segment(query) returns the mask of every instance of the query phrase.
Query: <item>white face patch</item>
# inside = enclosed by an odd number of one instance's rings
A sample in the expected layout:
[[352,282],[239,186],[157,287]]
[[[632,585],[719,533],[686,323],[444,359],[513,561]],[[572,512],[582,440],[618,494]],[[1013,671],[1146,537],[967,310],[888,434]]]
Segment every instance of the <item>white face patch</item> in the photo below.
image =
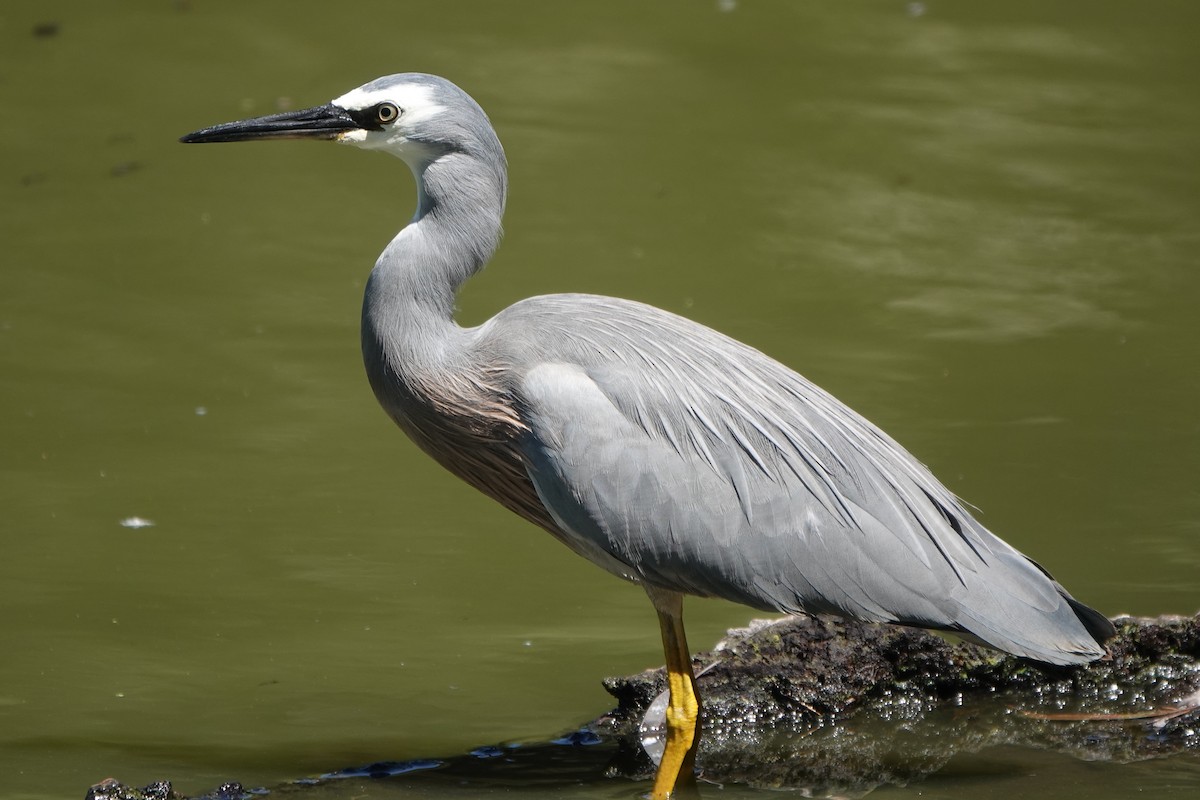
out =
[[346,109],[357,110],[368,108],[385,101],[391,102],[401,109],[402,114],[397,124],[404,127],[430,119],[446,109],[433,101],[433,91],[432,87],[415,84],[402,84],[383,89],[367,90],[363,87],[356,88],[332,101],[336,105]]
[[400,116],[394,123],[382,126],[379,131],[353,130],[341,134],[336,138],[340,143],[349,144],[366,149],[387,151],[403,159],[412,167],[428,160],[429,154],[423,145],[409,138],[415,129],[444,112],[446,108],[434,100],[434,88],[426,85],[400,82],[382,87],[374,87],[370,84],[357,88],[332,101],[334,105],[354,112],[372,108],[383,102],[390,102],[400,109]]

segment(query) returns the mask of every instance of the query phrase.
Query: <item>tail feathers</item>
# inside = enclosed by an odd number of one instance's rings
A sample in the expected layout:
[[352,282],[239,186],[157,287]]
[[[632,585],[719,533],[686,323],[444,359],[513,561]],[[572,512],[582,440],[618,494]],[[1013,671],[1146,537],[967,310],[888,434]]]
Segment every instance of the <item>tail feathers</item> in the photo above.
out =
[[1116,629],[1110,620],[1098,611],[1080,602],[1070,595],[1064,587],[1040,564],[1027,556],[1023,556],[1027,562],[1038,570],[1051,582],[1058,593],[1069,605],[1074,614],[1085,629],[1095,640],[1097,644],[1101,646],[1116,634]]
[[1078,601],[1039,564],[1009,547],[1005,547],[984,581],[972,588],[972,602],[961,609],[958,623],[990,646],[1030,659],[1058,665],[1085,664],[1106,656],[1105,641],[1115,635],[1114,625],[1099,612]]
[[1115,629],[1111,622],[1100,613],[1074,599],[1063,590],[1059,591],[1064,602],[1055,612],[1014,615],[1010,613],[999,619],[965,612],[960,618],[959,623],[967,638],[990,647],[1033,660],[1056,665],[1077,665],[1089,663],[1103,657],[1107,652],[1103,642],[1115,635]]

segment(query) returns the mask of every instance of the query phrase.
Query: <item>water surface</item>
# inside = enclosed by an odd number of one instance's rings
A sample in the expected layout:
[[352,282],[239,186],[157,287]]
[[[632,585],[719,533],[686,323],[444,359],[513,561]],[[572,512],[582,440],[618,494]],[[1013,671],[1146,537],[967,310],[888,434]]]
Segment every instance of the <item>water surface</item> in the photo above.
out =
[[[412,212],[413,186],[402,164],[331,145],[299,143],[185,149],[177,136],[216,121],[321,103],[380,74],[418,69],[450,76],[488,109],[510,155],[512,191],[501,253],[462,296],[462,321],[473,324],[527,294],[567,290],[626,295],[695,317],[792,364],[888,430],[973,505],[990,527],[1049,567],[1075,594],[1110,614],[1194,613],[1200,605],[1200,314],[1200,149],[1200,61],[1195,44],[1200,7],[1184,2],[757,2],[461,3],[161,2],[122,12],[98,3],[8,1],[0,11],[0,237],[0,537],[0,757],[9,797],[74,797],[108,774],[136,784],[167,776],[192,793],[229,778],[266,785],[355,763],[462,753],[482,744],[550,738],[609,707],[598,680],[661,663],[656,625],[646,598],[437,470],[378,411],[359,366],[357,323],[363,280],[378,251]],[[1118,767],[1010,750],[963,759],[919,786],[880,795],[1121,797],[1140,787],[1162,796],[1195,796],[1200,769],[1186,758]],[[754,612],[712,600],[688,604],[690,641],[701,649]],[[528,789],[533,793],[632,797],[645,788],[596,776]],[[451,782],[429,782],[430,797],[461,796]]]

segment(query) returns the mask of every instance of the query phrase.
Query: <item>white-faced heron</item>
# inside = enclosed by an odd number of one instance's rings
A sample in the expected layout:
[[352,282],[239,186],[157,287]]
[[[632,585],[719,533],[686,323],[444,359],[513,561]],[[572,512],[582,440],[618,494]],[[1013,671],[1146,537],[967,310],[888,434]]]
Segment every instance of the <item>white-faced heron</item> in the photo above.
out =
[[462,328],[453,319],[457,289],[488,262],[500,239],[507,184],[506,158],[492,125],[475,101],[450,81],[426,74],[401,74],[376,79],[323,106],[219,125],[184,136],[183,142],[224,142],[279,138],[329,139],[398,156],[416,176],[417,212],[380,254],[367,284],[362,316],[362,348],[368,377],[380,404],[409,437],[445,468],[611,573],[643,586],[658,613],[669,679],[668,736],[652,795],[663,799],[692,774],[699,707],[682,618],[683,595],[721,597],[764,610],[839,614],[857,619],[952,631],[1006,652],[1053,664],[1080,664],[1099,658],[1114,627],[1104,616],[1077,601],[1041,567],[986,530],[925,467],[877,427],[795,372],[758,351],[688,319],[637,302],[582,294],[546,295],[519,301],[478,327]]

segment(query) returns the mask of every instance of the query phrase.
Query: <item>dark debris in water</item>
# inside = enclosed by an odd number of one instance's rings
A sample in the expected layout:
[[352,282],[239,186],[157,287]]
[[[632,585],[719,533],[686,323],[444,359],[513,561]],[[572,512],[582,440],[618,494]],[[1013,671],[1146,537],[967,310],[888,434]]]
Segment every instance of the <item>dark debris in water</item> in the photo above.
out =
[[115,779],[109,778],[91,787],[87,792],[86,800],[245,800],[263,792],[259,790],[246,790],[241,784],[234,782],[225,783],[213,791],[200,795],[188,797],[177,792],[169,781],[159,781],[138,789],[121,783]]
[[[882,784],[905,784],[937,771],[955,755],[1008,745],[1051,750],[1093,761],[1130,761],[1200,751],[1200,618],[1116,619],[1118,634],[1109,644],[1110,658],[1082,667],[1048,667],[964,643],[953,644],[921,630],[798,616],[733,631],[710,652],[698,656],[703,731],[698,763],[706,780],[802,790],[807,794],[861,795]],[[619,707],[592,723],[548,742],[482,747],[458,756],[410,761],[381,761],[279,786],[272,793],[307,792],[345,779],[432,782],[489,787],[569,786],[613,776],[644,779],[654,767],[641,745],[643,716],[666,686],[662,669],[604,681]],[[89,789],[87,800],[185,800],[166,781],[136,790],[110,779]],[[230,783],[192,800],[241,800],[265,792]]]
[[504,748],[489,745],[477,748],[469,752],[471,756],[482,759],[499,758],[505,756],[506,752]]
[[585,727],[558,738],[552,740],[551,744],[575,746],[593,746],[602,743],[602,739],[596,732]]
[[140,162],[132,160],[127,160],[115,164],[111,167],[109,173],[111,177],[118,178],[127,176],[141,170],[143,166]]
[[321,779],[339,779],[365,777],[370,778],[382,778],[395,776],[423,770],[435,769],[443,766],[445,762],[433,759],[419,759],[404,761],[382,761],[359,767],[346,768],[322,775]]

